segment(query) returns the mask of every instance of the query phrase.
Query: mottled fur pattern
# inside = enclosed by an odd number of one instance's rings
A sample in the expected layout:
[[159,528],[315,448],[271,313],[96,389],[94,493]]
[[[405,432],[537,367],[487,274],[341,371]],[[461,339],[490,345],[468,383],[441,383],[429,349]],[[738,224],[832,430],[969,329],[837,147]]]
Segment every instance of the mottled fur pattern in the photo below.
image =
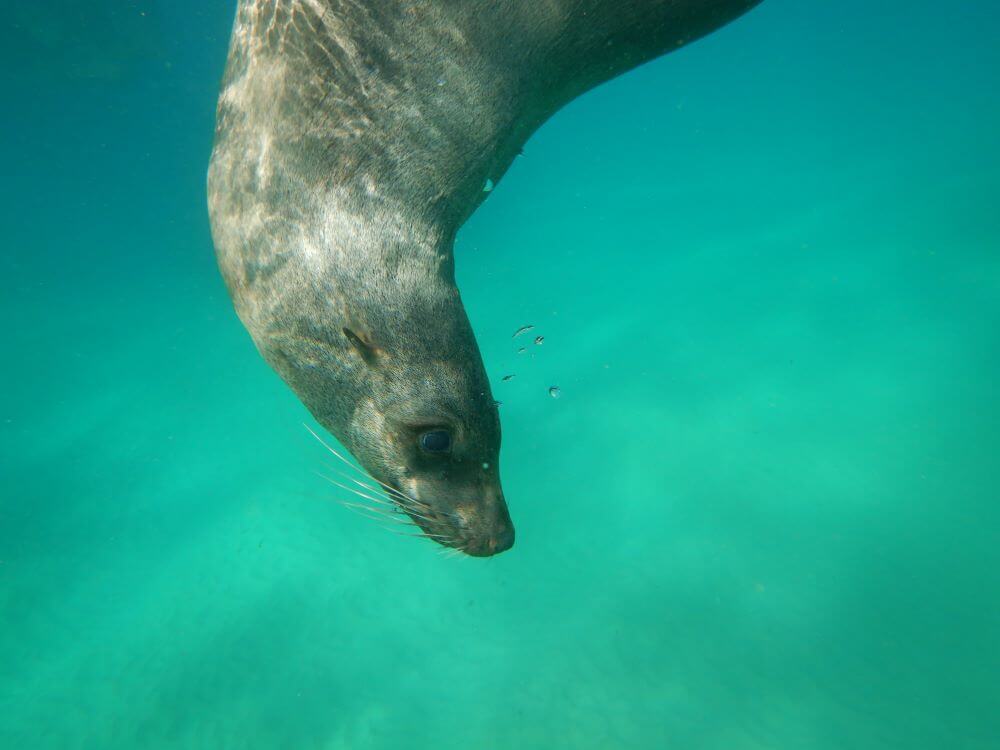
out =
[[[754,0],[240,0],[219,102],[215,143],[209,173],[209,206],[218,261],[237,311],[263,356],[294,390],[318,421],[341,441],[372,475],[434,509],[417,523],[468,554],[491,554],[511,546],[514,533],[499,484],[500,425],[480,354],[454,282],[453,239],[459,227],[483,200],[485,181],[498,182],[529,135],[560,106],[595,85],[712,30],[754,5]],[[447,456],[429,456],[419,450],[420,431],[432,427],[449,429],[454,441]]]

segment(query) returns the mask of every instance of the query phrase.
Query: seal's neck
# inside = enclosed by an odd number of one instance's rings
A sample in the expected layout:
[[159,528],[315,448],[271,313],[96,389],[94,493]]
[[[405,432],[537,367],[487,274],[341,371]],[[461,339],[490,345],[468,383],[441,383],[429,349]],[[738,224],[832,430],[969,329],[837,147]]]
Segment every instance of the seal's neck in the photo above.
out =
[[[286,188],[302,187],[318,195],[333,188],[342,202],[379,200],[404,206],[413,221],[440,225],[443,236],[452,235],[485,197],[484,188],[499,181],[529,135],[561,105],[597,84],[706,33],[751,7],[760,0],[561,0],[510,2],[341,3],[330,0],[241,0],[219,110],[219,134],[236,138],[241,131],[251,133],[243,147],[261,156],[263,166],[280,163]],[[281,160],[268,158],[281,150]]]

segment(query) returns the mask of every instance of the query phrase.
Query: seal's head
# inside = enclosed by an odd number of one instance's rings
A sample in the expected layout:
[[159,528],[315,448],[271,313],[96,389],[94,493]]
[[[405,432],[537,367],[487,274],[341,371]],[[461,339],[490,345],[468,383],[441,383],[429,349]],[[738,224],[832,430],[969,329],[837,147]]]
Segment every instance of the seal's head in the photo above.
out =
[[[409,332],[402,348],[390,343],[396,338],[387,327],[381,333],[361,332],[345,326],[342,332],[356,360],[355,375],[366,381],[343,438],[351,452],[430,538],[474,556],[490,556],[512,547],[514,532],[501,487],[499,476],[500,422],[475,341],[456,293],[450,310],[410,307],[404,326]],[[394,319],[398,331],[401,318]]]
[[[514,540],[514,530],[501,487],[499,470],[500,420],[473,333],[453,282],[434,275],[413,286],[395,281],[391,298],[354,291],[337,297],[355,300],[350,310],[311,314],[310,320],[337,320],[341,325],[334,331],[331,324],[309,336],[281,337],[281,357],[269,357],[321,423],[350,451],[393,503],[399,506],[433,540],[473,556],[488,556],[510,549]],[[315,348],[317,332],[323,340],[322,354]]]

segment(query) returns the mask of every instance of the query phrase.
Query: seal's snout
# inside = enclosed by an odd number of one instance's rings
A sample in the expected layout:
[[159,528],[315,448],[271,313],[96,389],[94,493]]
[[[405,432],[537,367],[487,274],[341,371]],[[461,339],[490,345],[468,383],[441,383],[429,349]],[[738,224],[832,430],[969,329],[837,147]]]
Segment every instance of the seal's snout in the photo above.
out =
[[484,536],[477,542],[468,542],[463,550],[471,556],[480,557],[487,557],[501,553],[511,548],[514,544],[515,534],[513,526],[508,522],[505,526],[491,534]]
[[493,552],[498,553],[503,552],[509,549],[513,546],[515,538],[515,532],[512,525],[509,525],[495,537],[493,541],[494,545]]
[[[492,489],[466,491],[463,496],[452,488],[451,492],[443,491],[427,506],[433,509],[434,523],[424,523],[425,529],[443,544],[474,557],[489,557],[511,549],[515,540],[515,531],[501,491]],[[457,493],[461,499],[455,501]]]
[[490,538],[488,545],[491,554],[497,554],[505,551],[509,549],[513,546],[515,538],[515,534],[513,526],[509,524],[504,529]]

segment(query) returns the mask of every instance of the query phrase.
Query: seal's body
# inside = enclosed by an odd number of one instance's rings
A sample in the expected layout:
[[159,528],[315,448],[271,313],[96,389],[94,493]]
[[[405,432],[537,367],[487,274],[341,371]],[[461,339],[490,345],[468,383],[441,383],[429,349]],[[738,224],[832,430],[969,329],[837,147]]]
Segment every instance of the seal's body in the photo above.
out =
[[711,31],[760,0],[373,0],[240,0],[221,94],[208,185],[210,213],[218,261],[238,313],[261,352],[323,426],[329,430],[432,538],[473,555],[491,555],[513,544],[513,530],[498,480],[499,420],[477,345],[453,279],[453,241],[457,230],[485,197],[484,187],[498,182],[529,135],[559,107],[593,86]]

